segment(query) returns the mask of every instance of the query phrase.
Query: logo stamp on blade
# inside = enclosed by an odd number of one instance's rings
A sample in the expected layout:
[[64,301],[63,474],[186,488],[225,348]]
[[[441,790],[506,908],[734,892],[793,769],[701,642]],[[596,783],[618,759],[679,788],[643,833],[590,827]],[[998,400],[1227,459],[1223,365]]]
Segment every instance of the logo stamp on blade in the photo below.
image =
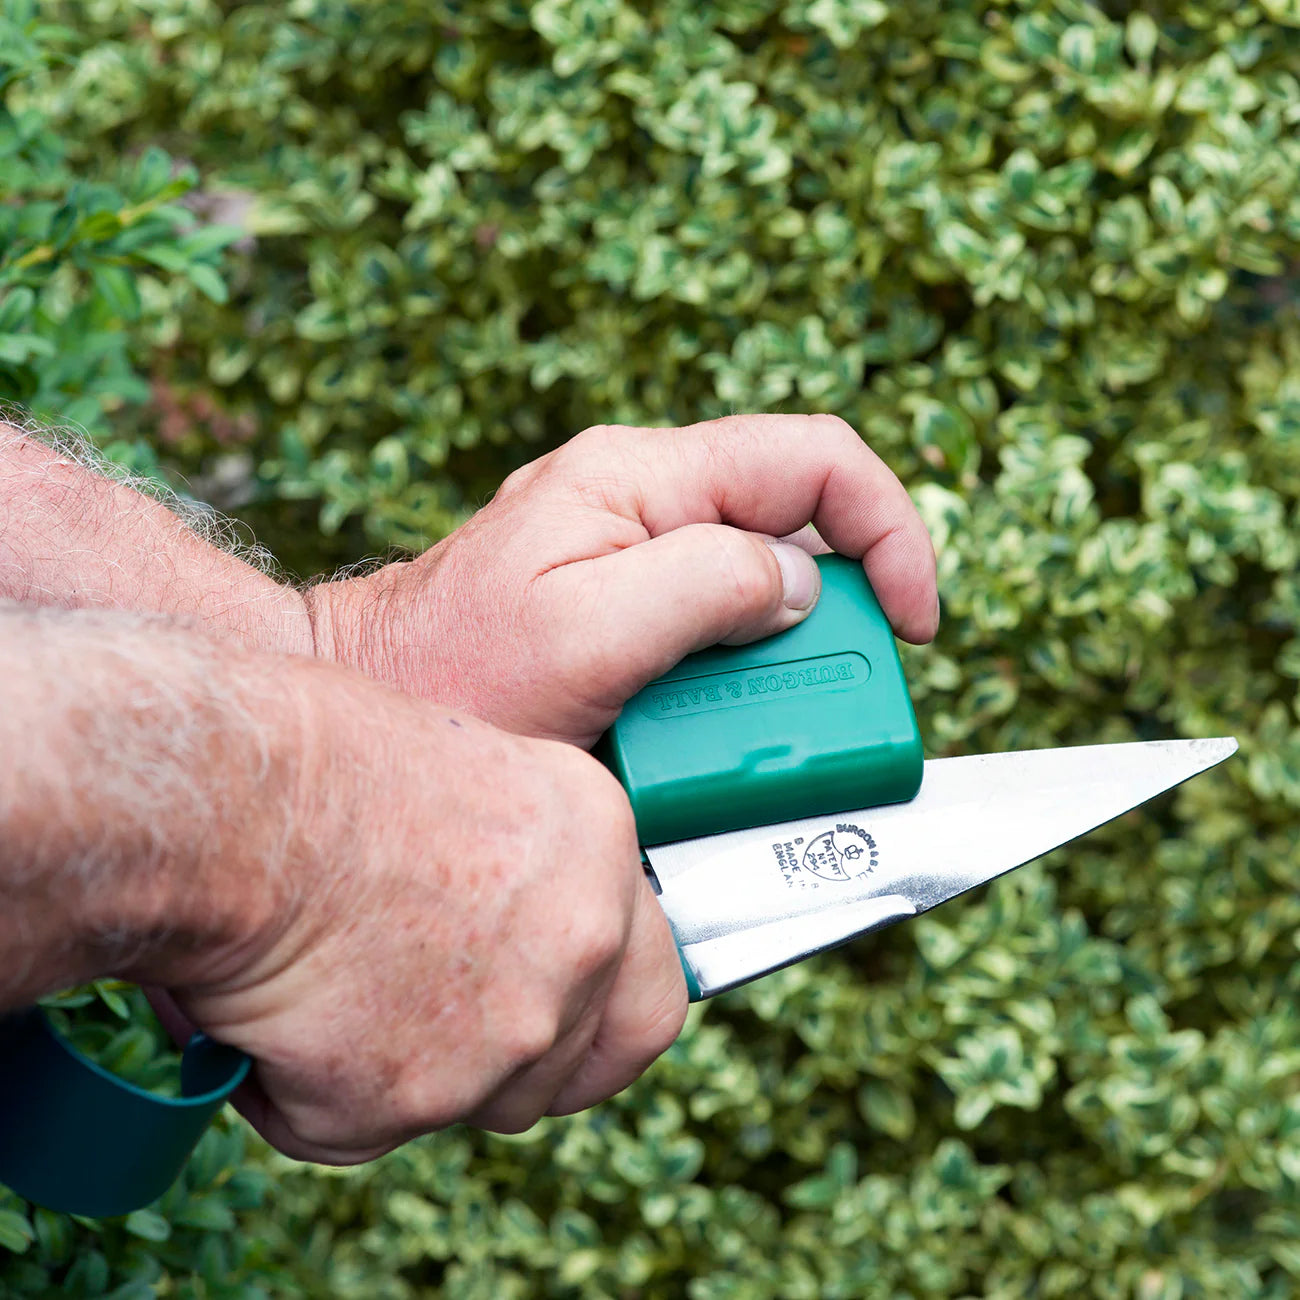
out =
[[773,843],[771,847],[785,882],[791,889],[818,888],[821,882],[838,883],[867,879],[879,864],[879,848],[873,837],[861,827],[850,823],[837,823],[810,838],[798,837],[790,841]]

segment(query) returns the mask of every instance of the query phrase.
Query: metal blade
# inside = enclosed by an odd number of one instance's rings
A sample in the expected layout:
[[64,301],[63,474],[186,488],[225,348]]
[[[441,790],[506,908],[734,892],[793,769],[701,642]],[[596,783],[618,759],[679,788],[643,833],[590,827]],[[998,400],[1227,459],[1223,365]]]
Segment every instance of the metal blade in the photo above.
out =
[[1225,738],[1068,747],[927,761],[920,791],[913,801],[734,832],[645,849],[660,890],[660,901],[683,953],[707,997],[906,916],[918,914],[1052,850],[1222,761],[1237,750],[1236,740]]

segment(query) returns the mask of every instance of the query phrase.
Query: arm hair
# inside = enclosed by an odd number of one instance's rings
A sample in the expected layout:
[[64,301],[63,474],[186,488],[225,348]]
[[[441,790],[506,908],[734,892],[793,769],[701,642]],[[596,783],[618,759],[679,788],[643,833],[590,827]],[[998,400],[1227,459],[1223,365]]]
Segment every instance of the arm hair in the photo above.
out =
[[128,974],[143,962],[183,973],[187,963],[235,942],[293,907],[293,873],[284,870],[301,830],[294,822],[304,743],[298,687],[281,659],[246,653],[156,615],[38,609],[0,601],[0,840],[6,847],[0,871],[0,1009],[22,1005],[47,992],[105,974]]
[[45,607],[125,609],[191,618],[213,635],[262,649],[313,654],[314,644],[310,612],[301,592],[279,578],[270,552],[242,538],[238,525],[204,504],[182,496],[161,483],[134,475],[100,455],[87,440],[66,429],[47,427],[9,411],[0,413],[0,597]]

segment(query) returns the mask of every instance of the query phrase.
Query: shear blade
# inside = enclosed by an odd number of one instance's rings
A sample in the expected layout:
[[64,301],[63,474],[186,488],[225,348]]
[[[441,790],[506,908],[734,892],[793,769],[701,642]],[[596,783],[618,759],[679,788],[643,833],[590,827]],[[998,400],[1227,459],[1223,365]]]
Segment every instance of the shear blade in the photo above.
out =
[[710,996],[902,918],[925,911],[1049,852],[1224,760],[1238,749],[1235,739],[1147,742],[1023,751],[928,761],[919,794],[910,802],[812,818],[647,848],[645,853],[660,887],[659,898],[684,957],[698,978],[703,996]]

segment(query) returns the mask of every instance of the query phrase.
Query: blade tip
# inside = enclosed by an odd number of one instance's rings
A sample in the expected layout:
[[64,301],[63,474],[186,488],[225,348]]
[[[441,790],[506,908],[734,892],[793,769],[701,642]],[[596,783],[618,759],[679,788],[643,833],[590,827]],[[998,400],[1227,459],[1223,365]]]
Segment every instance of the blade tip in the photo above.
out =
[[1189,776],[1199,775],[1219,765],[1238,751],[1240,745],[1234,736],[1192,738],[1175,742],[1175,747],[1182,752],[1194,767]]
[[1238,752],[1239,744],[1236,737],[1224,737],[1210,738],[1200,743],[1209,751],[1212,763],[1218,763]]

